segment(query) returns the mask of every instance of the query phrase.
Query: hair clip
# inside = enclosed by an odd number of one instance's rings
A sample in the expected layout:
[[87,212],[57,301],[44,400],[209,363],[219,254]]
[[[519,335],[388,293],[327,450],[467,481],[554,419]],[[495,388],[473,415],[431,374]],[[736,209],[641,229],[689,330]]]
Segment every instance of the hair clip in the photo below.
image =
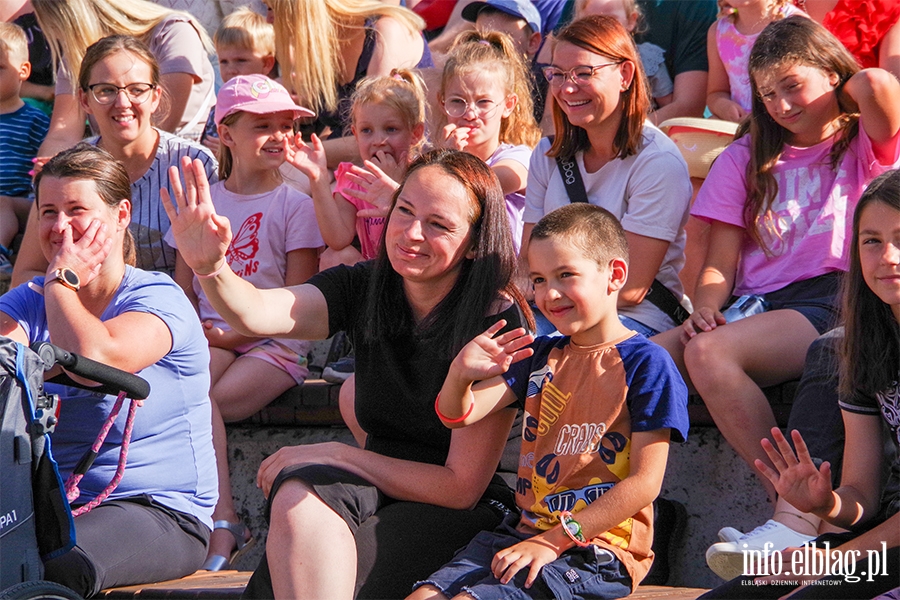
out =
[[487,40],[483,39],[479,39],[477,43],[489,46],[492,46],[493,44]]

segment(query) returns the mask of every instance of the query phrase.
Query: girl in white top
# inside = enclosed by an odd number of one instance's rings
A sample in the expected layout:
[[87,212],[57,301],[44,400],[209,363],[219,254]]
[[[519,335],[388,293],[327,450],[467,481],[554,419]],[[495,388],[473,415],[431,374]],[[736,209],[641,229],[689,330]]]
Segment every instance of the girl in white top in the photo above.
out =
[[515,250],[519,251],[522,238],[522,215],[525,202],[524,191],[528,176],[528,166],[532,150],[540,138],[540,131],[534,119],[528,73],[519,53],[508,34],[470,31],[459,35],[452,46],[443,71],[438,99],[443,109],[433,141],[435,146],[463,150],[485,161],[498,177],[505,196]]
[[[220,181],[209,189],[218,214],[232,222],[234,234],[227,249],[225,266],[260,288],[276,288],[301,284],[318,271],[318,251],[323,244],[310,198],[283,183],[278,169],[285,160],[284,140],[292,134],[293,120],[313,113],[295,104],[282,86],[262,75],[234,76],[219,92],[215,115],[220,137]],[[228,569],[251,536],[241,525],[233,505],[228,469],[224,421],[236,421],[249,417],[288,389],[302,382],[308,374],[306,358],[310,346],[306,341],[244,336],[231,329],[213,308],[199,284],[198,277],[179,257],[176,267],[176,280],[197,306],[210,347],[210,396],[213,401],[213,434],[219,477],[219,501],[214,513],[215,524],[205,568],[211,570]],[[170,231],[167,239],[172,246],[176,243]]]
[[[549,212],[574,200],[569,194],[558,165],[558,160],[579,171],[589,202],[610,210],[621,222],[628,238],[631,272],[617,303],[621,320],[632,329],[649,336],[672,327],[675,323],[664,311],[644,299],[656,279],[672,294],[672,303],[688,306],[678,274],[684,262],[685,225],[692,191],[686,164],[672,141],[646,121],[650,102],[642,67],[630,34],[613,16],[589,15],[570,24],[556,35],[551,64],[544,73],[550,83],[555,137],[542,140],[532,155],[527,188],[523,239],[527,240],[535,223]],[[524,248],[519,257],[527,274]]]

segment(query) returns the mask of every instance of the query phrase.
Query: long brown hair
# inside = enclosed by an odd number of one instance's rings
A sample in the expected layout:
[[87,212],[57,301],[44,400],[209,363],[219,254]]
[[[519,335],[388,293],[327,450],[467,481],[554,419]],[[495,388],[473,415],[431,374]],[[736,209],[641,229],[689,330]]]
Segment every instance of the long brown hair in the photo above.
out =
[[[783,153],[789,132],[772,119],[760,95],[756,80],[757,76],[789,65],[804,64],[838,76],[838,90],[860,69],[855,59],[833,35],[820,25],[803,16],[796,15],[769,24],[760,34],[753,46],[749,60],[749,67],[752,96],[752,107],[749,122],[750,146],[750,160],[747,166],[747,196],[743,215],[745,228],[753,240],[769,255],[770,251],[762,233],[763,229],[775,234],[771,207],[778,193],[778,186],[772,171]],[[839,126],[830,155],[831,166],[836,169],[849,145],[858,133],[858,114],[844,111],[840,117]]]
[[[35,177],[34,186],[37,206],[40,195],[40,182],[45,178],[89,180],[94,182],[96,192],[103,202],[111,209],[118,207],[122,200],[131,200],[131,182],[125,167],[108,152],[91,144],[83,142],[59,153],[49,160]],[[134,266],[136,262],[135,242],[130,230],[126,229],[124,238],[123,255],[126,264]]]
[[389,222],[398,198],[410,177],[418,171],[427,167],[437,167],[461,183],[469,193],[469,220],[472,236],[471,258],[463,258],[460,273],[452,289],[420,323],[415,324],[403,287],[402,278],[394,269],[389,259],[383,234],[375,264],[366,311],[367,322],[366,339],[372,341],[394,337],[403,332],[415,332],[419,337],[439,340],[446,356],[450,359],[466,344],[483,330],[484,321],[502,296],[512,299],[520,308],[530,328],[534,329],[533,318],[524,298],[513,281],[517,263],[502,190],[495,174],[483,161],[468,153],[456,150],[438,149],[424,153],[411,164],[401,185],[394,195],[388,218]]
[[854,216],[852,240],[850,246],[850,265],[843,284],[843,318],[845,333],[841,347],[840,374],[840,386],[842,394],[848,396],[860,393],[868,395],[873,395],[886,389],[900,378],[900,326],[893,314],[890,306],[880,299],[867,285],[862,274],[859,246],[859,232],[861,213],[870,205],[880,202],[900,213],[900,170],[891,170],[874,179],[860,198]]
[[[613,143],[616,158],[625,158],[635,154],[640,150],[644,123],[650,110],[649,86],[632,36],[614,17],[603,15],[589,15],[573,22],[559,31],[555,38],[555,43],[567,42],[595,54],[599,54],[616,62],[630,61],[634,66],[635,71],[632,83],[627,90],[620,93],[623,107],[622,119]],[[586,131],[579,127],[572,125],[554,98],[552,108],[555,136],[547,157],[570,159],[578,152],[588,149],[590,145]]]

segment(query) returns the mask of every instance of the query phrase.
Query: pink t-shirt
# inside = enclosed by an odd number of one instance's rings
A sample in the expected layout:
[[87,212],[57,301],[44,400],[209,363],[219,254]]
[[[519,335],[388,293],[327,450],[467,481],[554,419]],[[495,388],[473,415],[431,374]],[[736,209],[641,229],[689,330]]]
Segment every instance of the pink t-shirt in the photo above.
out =
[[[731,18],[726,16],[718,19],[716,26],[716,47],[729,79],[731,99],[748,112],[752,109],[752,98],[748,66],[750,53],[753,45],[759,34],[745,35],[739,32]],[[788,17],[796,14],[805,15],[803,11],[791,4],[787,4],[781,10],[780,18]]]
[[[373,259],[377,255],[386,219],[382,217],[356,217],[356,229],[360,244],[361,252],[365,260]],[[348,188],[358,191],[363,191],[362,187],[352,182],[346,175],[354,164],[349,162],[341,162],[335,173],[336,184],[333,193],[338,193],[358,210],[376,208],[374,205],[345,193]]]
[[[881,173],[900,166],[900,133],[892,142],[891,162],[882,165],[875,157],[871,143],[860,120],[859,135],[852,141],[836,170],[831,167],[829,154],[834,140],[830,139],[808,148],[787,146],[772,172],[778,184],[778,193],[772,205],[774,231],[761,230],[772,254],[768,257],[763,249],[748,236],[744,237],[733,295],[771,292],[796,282],[837,270],[846,271],[848,267],[848,244],[852,237],[853,212],[866,184]],[[747,195],[746,167],[750,159],[749,136],[744,136],[727,147],[714,163],[696,198],[691,214],[706,221],[714,220],[744,228],[743,209]]]
[[[321,248],[324,244],[317,223],[312,199],[284,183],[271,192],[253,195],[241,195],[229,192],[221,181],[211,186],[210,192],[217,213],[229,219],[233,233],[233,239],[226,253],[226,260],[236,274],[261,289],[284,287],[288,252],[304,248]],[[195,277],[193,288],[199,300],[200,320],[210,320],[216,326],[226,330],[231,329],[213,308]],[[305,356],[309,348],[307,341],[282,339],[278,341],[293,349],[301,356]],[[177,248],[171,228],[165,238],[166,242]]]

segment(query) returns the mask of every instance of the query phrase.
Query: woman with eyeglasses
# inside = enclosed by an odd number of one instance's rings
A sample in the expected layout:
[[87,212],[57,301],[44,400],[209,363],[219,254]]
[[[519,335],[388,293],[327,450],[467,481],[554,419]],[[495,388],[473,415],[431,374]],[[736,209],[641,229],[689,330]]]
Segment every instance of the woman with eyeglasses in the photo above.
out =
[[[132,218],[130,229],[135,240],[136,264],[140,269],[161,271],[173,276],[175,265],[175,250],[162,240],[169,227],[169,220],[159,200],[159,190],[170,186],[166,171],[170,165],[178,165],[182,156],[201,160],[211,181],[217,181],[216,160],[206,148],[154,127],[153,117],[160,105],[162,94],[160,68],[152,52],[138,39],[128,36],[109,36],[91,45],[84,54],[79,75],[77,99],[82,109],[94,119],[99,135],[86,141],[104,149],[124,164],[131,180],[132,198]],[[39,248],[36,213],[33,209],[13,272],[12,285],[17,285],[46,272],[47,262]]]
[[[581,201],[601,206],[619,218],[627,235],[631,261],[628,281],[619,295],[619,315],[623,323],[648,337],[677,326],[690,305],[678,276],[684,261],[685,231],[692,189],[686,165],[674,143],[646,120],[650,105],[648,86],[634,42],[624,27],[614,17],[593,15],[572,22],[556,35],[551,64],[543,70],[550,88],[555,136],[541,140],[530,159],[522,240],[527,240],[535,223],[544,215],[567,203]],[[525,242],[520,253],[521,273],[528,273]]]
[[76,83],[87,47],[102,38],[113,35],[130,35],[138,38],[149,47],[161,66],[161,86],[164,91],[166,108],[158,117],[159,128],[198,142],[210,108],[214,103],[214,71],[208,55],[214,53],[214,47],[202,25],[189,13],[175,10],[147,0],[32,0],[34,12],[53,53],[54,64],[57,70],[54,107],[49,132],[37,156],[48,158],[83,139],[85,116],[80,105]]

